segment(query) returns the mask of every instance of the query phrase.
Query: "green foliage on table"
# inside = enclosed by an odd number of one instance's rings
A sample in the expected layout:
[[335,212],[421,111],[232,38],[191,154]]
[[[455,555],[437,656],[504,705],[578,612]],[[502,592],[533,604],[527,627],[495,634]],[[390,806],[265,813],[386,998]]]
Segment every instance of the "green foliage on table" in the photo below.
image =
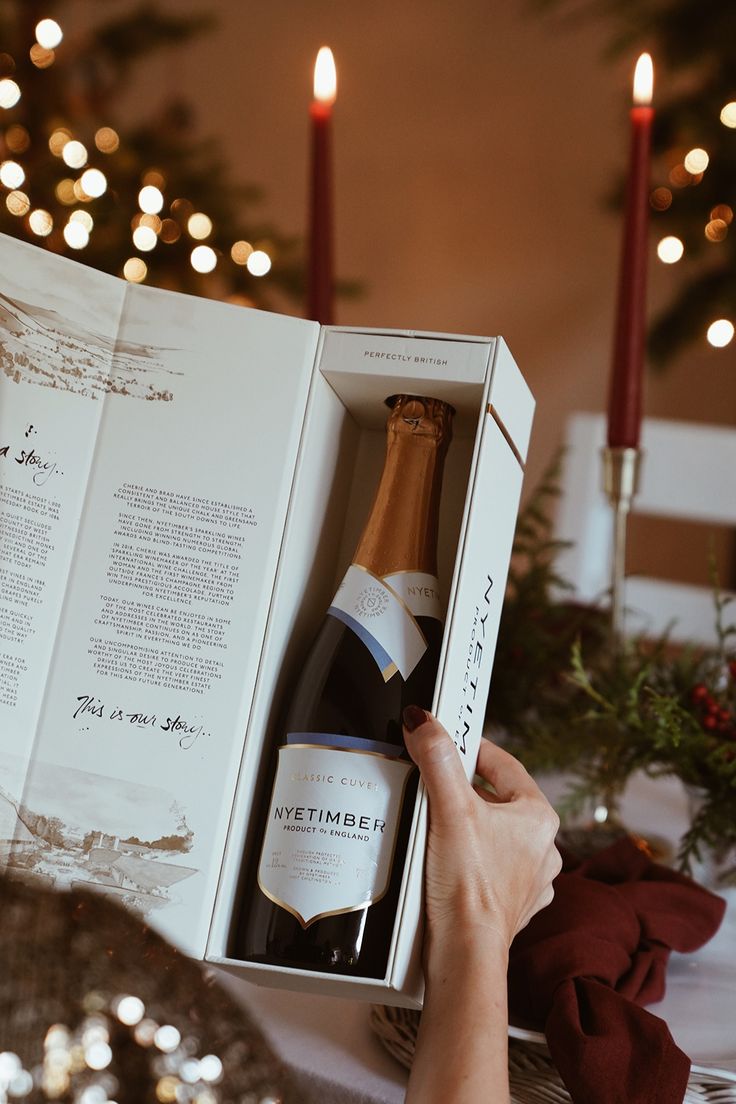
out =
[[676,775],[692,790],[698,807],[680,846],[679,861],[689,871],[693,860],[711,854],[720,860],[733,853],[732,875],[736,878],[736,624],[728,617],[733,608],[714,586],[714,613],[718,643],[711,648],[674,646],[666,635],[654,641],[638,636],[619,646],[611,636],[607,610],[576,604],[565,597],[570,588],[556,573],[555,556],[562,545],[551,537],[550,510],[558,491],[556,466],[548,473],[519,518],[488,707],[488,720],[503,731],[505,744],[534,773],[564,771],[571,776],[570,790],[561,810],[564,815],[580,814],[604,798],[614,807],[632,773],[640,769],[652,776]]

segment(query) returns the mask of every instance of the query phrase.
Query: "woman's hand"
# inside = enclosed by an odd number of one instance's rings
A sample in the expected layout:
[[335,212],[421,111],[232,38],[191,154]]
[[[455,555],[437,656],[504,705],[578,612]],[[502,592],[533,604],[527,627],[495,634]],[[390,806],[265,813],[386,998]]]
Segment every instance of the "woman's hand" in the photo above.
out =
[[425,954],[426,996],[406,1100],[408,1104],[472,1104],[485,1099],[497,1104],[508,1102],[506,975],[509,945],[518,931],[553,898],[552,881],[562,864],[554,843],[558,817],[524,768],[511,755],[483,739],[476,771],[486,785],[470,785],[454,744],[438,721],[414,705],[404,711],[405,744],[419,769],[429,797],[429,830],[425,873],[426,911]]
[[562,864],[554,842],[559,819],[532,778],[515,758],[486,739],[482,740],[476,774],[493,789],[468,783],[458,752],[445,729],[429,714],[413,706],[404,711],[406,747],[419,768],[429,797],[429,829],[425,880],[427,925],[426,962],[429,969],[448,943],[457,947],[458,937],[499,944],[506,952],[516,933],[553,898],[552,882]]

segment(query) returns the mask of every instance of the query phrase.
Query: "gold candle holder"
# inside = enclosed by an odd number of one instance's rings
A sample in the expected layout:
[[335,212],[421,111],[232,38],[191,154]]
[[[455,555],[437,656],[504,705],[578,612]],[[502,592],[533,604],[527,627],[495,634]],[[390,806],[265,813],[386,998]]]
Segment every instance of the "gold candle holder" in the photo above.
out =
[[627,529],[627,521],[633,499],[639,488],[642,453],[640,449],[631,447],[606,447],[602,450],[603,468],[603,485],[613,511],[613,539],[611,573],[611,626],[614,637],[619,643],[623,640],[625,614],[624,599]]

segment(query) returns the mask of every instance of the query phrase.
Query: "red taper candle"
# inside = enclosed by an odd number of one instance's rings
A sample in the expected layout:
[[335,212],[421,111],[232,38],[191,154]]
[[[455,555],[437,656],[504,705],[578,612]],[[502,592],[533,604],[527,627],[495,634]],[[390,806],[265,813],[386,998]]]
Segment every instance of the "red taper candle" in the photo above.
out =
[[649,164],[653,110],[651,104],[653,85],[653,67],[650,55],[644,52],[638,60],[634,77],[633,105],[630,112],[631,136],[629,167],[619,276],[613,358],[610,383],[608,413],[608,447],[638,447],[640,437],[646,329],[646,286],[648,259]]
[[314,98],[310,107],[311,129],[311,154],[308,269],[307,280],[307,313],[309,317],[327,325],[333,323],[333,298],[334,294],[331,141],[331,123],[332,107],[336,98],[336,71],[332,50],[323,46],[318,53],[314,71]]

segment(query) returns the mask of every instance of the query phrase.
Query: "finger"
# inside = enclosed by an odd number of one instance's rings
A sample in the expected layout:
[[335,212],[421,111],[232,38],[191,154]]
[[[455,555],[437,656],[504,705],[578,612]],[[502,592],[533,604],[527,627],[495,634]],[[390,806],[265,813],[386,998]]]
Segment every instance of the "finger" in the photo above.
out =
[[459,812],[472,793],[457,750],[447,731],[431,714],[426,713],[427,720],[411,731],[404,724],[404,736],[407,749],[419,769],[429,797],[430,815],[435,826],[457,826]]
[[491,783],[499,797],[506,802],[522,795],[537,796],[542,793],[534,781],[519,761],[513,756],[487,739],[481,739],[476,771],[484,780]]

